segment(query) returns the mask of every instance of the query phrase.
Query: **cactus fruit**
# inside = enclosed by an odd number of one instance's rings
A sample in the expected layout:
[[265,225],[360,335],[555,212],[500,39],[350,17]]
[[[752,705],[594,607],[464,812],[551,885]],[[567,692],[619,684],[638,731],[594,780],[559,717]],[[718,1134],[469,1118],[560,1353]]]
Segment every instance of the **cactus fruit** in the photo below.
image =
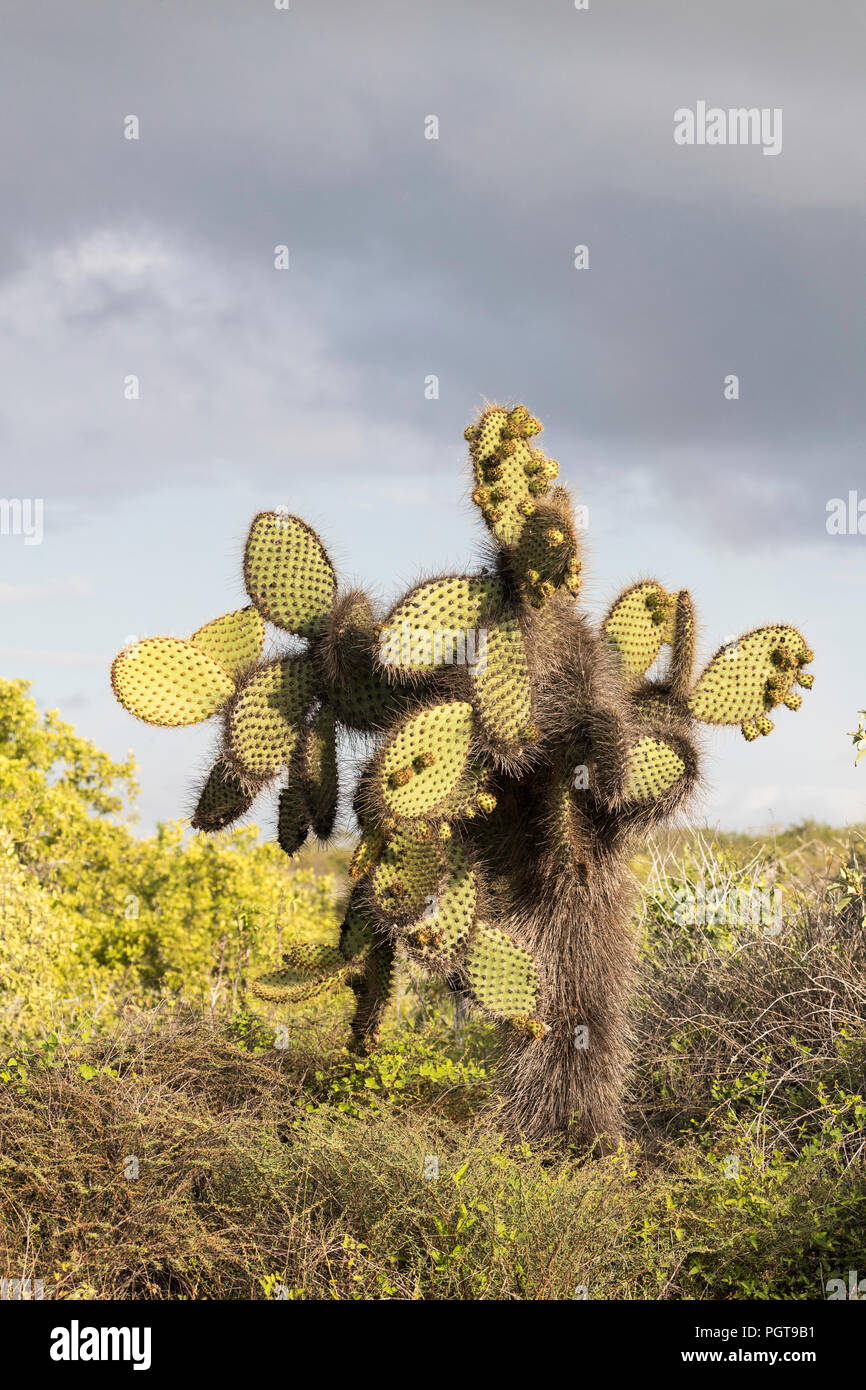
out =
[[[244,556],[244,575],[252,606],[205,624],[189,639],[147,638],[122,652],[112,665],[112,686],[124,707],[147,722],[183,726],[222,711],[224,731],[218,758],[200,793],[192,824],[208,832],[232,823],[271,779],[282,774],[276,837],[289,855],[296,854],[311,830],[324,840],[336,824],[338,730],[371,736],[374,746],[352,800],[362,833],[349,868],[353,886],[337,946],[298,944],[253,990],[274,1003],[306,999],[327,989],[350,989],[356,994],[350,1046],[363,1053],[375,1047],[393,984],[396,953],[437,974],[499,1026],[503,1063],[500,1119],[510,1134],[534,1140],[561,1133],[589,1146],[615,1141],[622,1128],[621,1097],[628,1066],[629,979],[634,957],[629,856],[646,829],[682,808],[699,780],[699,724],[738,725],[750,743],[771,732],[774,708],[799,709],[813,654],[795,627],[759,628],[720,650],[694,682],[695,616],[689,594],[643,579],[621,593],[597,628],[577,606],[583,566],[567,488],[554,483],[560,468],[532,442],[542,427],[525,407],[491,405],[465,430],[472,466],[472,498],[491,534],[492,564],[476,574],[443,575],[411,588],[381,620],[364,590],[338,591],[334,569],[318,537],[303,521],[281,512],[260,512],[253,520]],[[303,640],[303,650],[269,659],[262,656],[265,619]]]

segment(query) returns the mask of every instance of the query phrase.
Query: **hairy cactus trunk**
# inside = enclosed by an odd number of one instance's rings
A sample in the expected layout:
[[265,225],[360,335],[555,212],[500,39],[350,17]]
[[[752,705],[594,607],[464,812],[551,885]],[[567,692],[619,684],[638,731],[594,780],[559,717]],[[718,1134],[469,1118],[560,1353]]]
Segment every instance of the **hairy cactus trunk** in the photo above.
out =
[[576,865],[562,868],[505,921],[505,931],[534,955],[541,980],[539,1013],[551,1030],[541,1038],[519,1036],[512,1028],[504,1031],[501,1117],[509,1133],[533,1141],[559,1134],[581,1145],[614,1146],[623,1129],[621,1097],[630,1053],[627,1003],[634,956],[634,939],[627,894],[617,893],[609,867],[588,865],[589,883]]
[[498,786],[502,814],[494,837],[487,826],[479,827],[479,850],[496,873],[495,915],[509,936],[532,955],[539,973],[539,1014],[549,1030],[540,1038],[509,1027],[503,1028],[499,1120],[511,1137],[535,1141],[559,1135],[579,1145],[615,1146],[623,1130],[622,1093],[630,1055],[629,1003],[635,939],[631,910],[634,895],[627,871],[630,833],[620,817],[605,814],[592,797],[559,772],[541,775],[533,789]]

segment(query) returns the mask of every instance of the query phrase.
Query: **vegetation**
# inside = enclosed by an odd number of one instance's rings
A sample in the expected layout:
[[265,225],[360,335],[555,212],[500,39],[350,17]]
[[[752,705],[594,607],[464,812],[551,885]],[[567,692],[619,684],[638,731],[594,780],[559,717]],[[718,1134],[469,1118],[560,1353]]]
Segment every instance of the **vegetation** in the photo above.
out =
[[826,1280],[865,1266],[864,1075],[866,1063],[863,828],[796,827],[762,844],[735,837],[669,831],[632,865],[644,900],[627,1139],[607,1157],[505,1144],[490,1109],[494,1025],[457,1012],[446,988],[404,964],[379,1047],[360,1059],[342,1045],[353,996],[347,989],[285,1010],[248,997],[248,974],[268,967],[290,941],[336,939],[347,889],[347,848],[292,865],[249,826],[208,840],[165,825],[151,838],[135,838],[122,816],[135,791],[133,766],[114,763],[52,714],[40,719],[23,683],[0,682],[0,1274],[43,1280],[46,1297],[301,1299],[823,1298]]

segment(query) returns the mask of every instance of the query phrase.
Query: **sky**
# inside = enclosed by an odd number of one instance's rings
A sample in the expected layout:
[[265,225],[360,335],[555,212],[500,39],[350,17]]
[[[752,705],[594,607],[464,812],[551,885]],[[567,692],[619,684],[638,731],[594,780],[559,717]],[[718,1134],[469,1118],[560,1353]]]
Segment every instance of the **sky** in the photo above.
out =
[[[846,735],[866,701],[866,535],[827,533],[831,499],[866,498],[864,356],[866,13],[852,0],[822,7],[796,0],[726,3],[542,0],[289,0],[136,0],[5,6],[0,92],[4,187],[0,224],[0,498],[42,505],[40,543],[10,522],[0,536],[0,676],[27,678],[37,699],[118,758],[132,748],[140,768],[140,829],[186,814],[216,731],[148,729],[115,705],[107,676],[112,656],[133,636],[187,633],[245,601],[239,561],[253,513],[283,505],[318,528],[342,577],[392,601],[416,576],[475,566],[484,535],[470,505],[464,428],[487,400],[523,401],[546,424],[541,443],[588,512],[583,602],[595,619],[626,584],[646,575],[691,592],[701,621],[700,667],[722,642],[765,622],[793,622],[815,648],[815,685],[798,714],[780,710],[773,735],[748,746],[735,729],[706,734],[706,780],[694,816],[730,828],[863,819],[866,785]],[[778,154],[755,144],[677,144],[675,113],[699,104],[780,112]],[[274,266],[278,246],[288,247],[288,269]]]

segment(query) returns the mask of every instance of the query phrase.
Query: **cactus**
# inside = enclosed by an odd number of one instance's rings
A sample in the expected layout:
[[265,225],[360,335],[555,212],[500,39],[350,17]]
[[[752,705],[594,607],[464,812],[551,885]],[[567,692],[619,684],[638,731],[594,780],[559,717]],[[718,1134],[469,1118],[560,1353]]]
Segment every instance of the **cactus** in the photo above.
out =
[[[799,709],[812,652],[797,629],[779,624],[758,629],[719,650],[695,682],[695,617],[689,594],[644,578],[621,593],[597,628],[578,607],[583,565],[568,490],[555,482],[560,468],[533,443],[542,425],[525,407],[492,405],[468,429],[474,501],[490,534],[491,563],[478,573],[444,575],[413,587],[381,617],[363,589],[342,590],[321,540],[303,521],[282,512],[261,512],[253,520],[244,555],[244,577],[252,606],[204,625],[190,638],[145,638],[120,654],[112,667],[113,689],[127,710],[151,724],[182,725],[218,716],[223,724],[217,759],[200,793],[192,825],[215,832],[246,812],[262,789],[279,778],[278,841],[293,856],[311,833],[327,840],[337,819],[337,733],[366,734],[374,743],[351,803],[362,832],[349,869],[353,885],[337,945],[297,945],[252,988],[264,1000],[291,1003],[329,989],[355,991],[351,1046],[364,1053],[376,1045],[399,954],[438,975],[501,1029],[501,1121],[509,1133],[533,1140],[560,1134],[594,1146],[615,1141],[622,1130],[621,1095],[628,1064],[628,993],[633,954],[629,857],[645,830],[681,809],[699,781],[699,725],[738,725],[749,742],[771,733],[776,708]],[[302,641],[292,654],[263,658],[265,620]]]

